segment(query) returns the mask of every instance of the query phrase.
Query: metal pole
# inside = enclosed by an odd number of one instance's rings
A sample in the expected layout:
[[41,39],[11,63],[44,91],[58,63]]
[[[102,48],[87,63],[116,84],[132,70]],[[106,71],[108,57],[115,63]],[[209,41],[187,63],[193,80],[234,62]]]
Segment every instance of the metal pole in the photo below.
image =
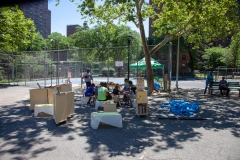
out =
[[138,76],[138,42],[137,44],[137,78]]
[[128,79],[129,81],[130,74],[129,70],[130,71],[129,61],[130,63],[129,57],[130,59],[130,39],[128,37]]
[[169,42],[169,59],[168,68],[168,72],[169,84],[168,89],[171,90],[171,85],[172,71],[172,42]]
[[57,68],[57,85],[59,85],[59,43],[58,45],[58,55]]
[[14,82],[14,67],[13,54],[13,50],[12,52],[12,82]]
[[24,71],[25,83],[25,87],[26,85],[26,51],[24,54]]
[[44,60],[44,87],[46,87],[46,45],[45,43],[45,47]]
[[82,76],[83,68],[82,59],[83,55],[82,57],[83,53],[82,51],[81,53],[81,87],[82,89],[82,84],[83,80],[82,77],[83,75]]
[[52,61],[51,63],[51,88],[52,86]]
[[110,77],[109,70],[109,51],[108,53],[108,77],[107,82],[109,82],[109,75]]
[[179,85],[178,87],[178,79],[179,65],[179,35],[178,37],[178,43],[177,54],[177,58],[176,71],[176,87],[178,90]]

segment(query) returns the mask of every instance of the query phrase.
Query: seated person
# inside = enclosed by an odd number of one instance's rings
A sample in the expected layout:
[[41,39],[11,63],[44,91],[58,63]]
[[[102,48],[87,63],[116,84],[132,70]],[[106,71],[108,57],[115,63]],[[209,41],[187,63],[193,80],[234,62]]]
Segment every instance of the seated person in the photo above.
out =
[[135,93],[137,88],[135,87],[137,86],[134,86],[132,81],[129,81],[130,92],[129,90],[128,95],[130,98],[133,97],[131,98],[135,97]]
[[119,95],[120,89],[119,91],[119,86],[120,85],[116,84],[114,90],[113,88],[113,92],[111,92],[115,95]]
[[95,92],[94,93],[95,85],[93,82],[90,87],[89,86],[85,93],[86,98],[87,97],[90,97],[87,103],[87,105],[90,105],[91,96],[93,96]]
[[99,85],[95,85],[94,94],[97,99]]
[[124,86],[123,91],[125,92],[126,91],[130,91],[129,85],[129,81],[126,77],[124,80]]
[[219,85],[219,89],[222,96],[223,96],[223,94],[222,90],[227,90],[227,91],[226,95],[227,97],[230,91],[228,87],[227,82],[225,79],[225,77],[222,77],[222,80],[220,80]]
[[132,81],[129,81],[129,84],[130,90],[127,95],[128,99],[128,102],[130,98],[134,98],[135,96],[136,88],[137,90],[136,86],[134,86]]
[[100,87],[98,89],[98,93],[97,100],[100,101],[106,101],[110,99],[112,98],[110,98],[111,94],[110,96],[109,91],[106,87],[106,83],[105,82],[101,82],[100,85]]

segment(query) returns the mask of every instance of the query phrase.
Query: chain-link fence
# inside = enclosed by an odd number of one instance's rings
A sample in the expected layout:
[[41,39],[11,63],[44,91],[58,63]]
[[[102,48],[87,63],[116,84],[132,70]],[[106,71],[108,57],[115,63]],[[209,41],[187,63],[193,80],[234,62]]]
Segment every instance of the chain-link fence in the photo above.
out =
[[[6,79],[5,83],[21,83],[25,84],[36,81],[42,80],[46,81],[44,85],[55,85],[65,81],[67,78],[67,70],[70,69],[71,71],[72,78],[80,78],[82,74],[87,68],[91,68],[91,72],[93,76],[102,77],[127,77],[128,73],[128,68],[130,77],[148,76],[146,70],[130,69],[128,67],[129,64],[135,63],[144,57],[144,55],[142,47],[132,45],[130,46],[125,46],[106,48],[77,48],[65,50],[56,50],[34,51],[28,52],[30,51],[23,52],[20,54],[13,53],[5,54],[1,54],[0,64],[1,68],[2,78],[0,79]],[[158,50],[152,57],[157,61],[165,66],[163,71],[160,69],[153,69],[154,74],[161,78],[163,73],[164,74],[168,72],[168,57],[169,49],[168,44]],[[116,61],[120,61],[124,65],[116,65]],[[51,84],[46,84],[47,79],[51,81]],[[155,46],[149,46],[150,49]]]

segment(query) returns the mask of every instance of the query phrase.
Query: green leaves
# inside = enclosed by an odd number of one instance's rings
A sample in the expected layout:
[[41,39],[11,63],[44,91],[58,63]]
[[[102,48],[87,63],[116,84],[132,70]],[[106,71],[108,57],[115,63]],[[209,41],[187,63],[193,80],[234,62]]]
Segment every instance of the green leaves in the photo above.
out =
[[21,49],[26,49],[31,40],[35,37],[36,33],[35,31],[36,29],[32,20],[28,19],[25,18],[21,10],[20,9],[19,11],[17,7],[1,7],[0,10],[0,21],[3,23],[0,23],[0,49],[2,50],[9,51],[13,51],[17,52]]

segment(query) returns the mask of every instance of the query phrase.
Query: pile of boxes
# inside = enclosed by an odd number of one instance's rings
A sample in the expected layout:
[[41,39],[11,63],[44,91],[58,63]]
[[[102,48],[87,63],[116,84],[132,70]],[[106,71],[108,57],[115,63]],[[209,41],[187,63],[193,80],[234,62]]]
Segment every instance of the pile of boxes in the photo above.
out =
[[147,94],[147,90],[144,89],[144,78],[142,77],[138,77],[136,83],[137,90],[136,91],[136,114],[139,116],[145,115],[146,117],[148,114],[148,107],[147,102],[148,104]]

